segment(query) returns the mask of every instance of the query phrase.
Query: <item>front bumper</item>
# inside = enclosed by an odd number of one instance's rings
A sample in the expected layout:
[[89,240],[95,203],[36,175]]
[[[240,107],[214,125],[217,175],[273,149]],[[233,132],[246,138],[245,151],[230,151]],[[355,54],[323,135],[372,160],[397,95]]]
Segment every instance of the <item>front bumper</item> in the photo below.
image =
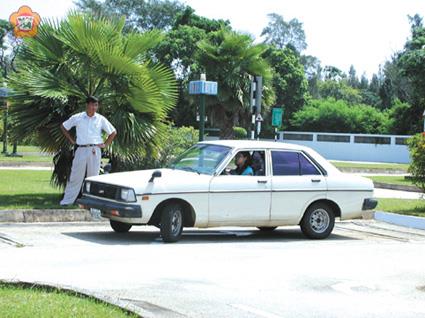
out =
[[135,218],[142,218],[142,211],[140,205],[136,204],[121,203],[117,202],[113,202],[99,198],[90,197],[83,195],[83,197],[77,200],[77,203],[83,205],[88,208],[92,208],[100,210],[103,217],[112,217]]
[[377,199],[371,198],[366,198],[368,199],[364,199],[363,206],[362,205],[362,210],[372,210],[376,207],[378,203]]

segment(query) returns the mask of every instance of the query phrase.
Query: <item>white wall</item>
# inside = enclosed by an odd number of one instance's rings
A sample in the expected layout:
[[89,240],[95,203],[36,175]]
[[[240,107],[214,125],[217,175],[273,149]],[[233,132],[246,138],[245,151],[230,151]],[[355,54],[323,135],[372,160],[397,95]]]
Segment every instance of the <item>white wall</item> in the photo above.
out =
[[[279,141],[307,146],[314,149],[327,159],[334,160],[361,161],[377,162],[400,163],[409,163],[411,162],[407,145],[395,143],[399,142],[411,136],[401,135],[381,135],[359,134],[327,133],[300,132],[283,131],[279,133]],[[350,142],[320,141],[318,140],[332,138],[346,139]],[[377,144],[370,140],[374,137],[378,137],[382,141],[390,143],[388,144]],[[311,140],[292,140],[297,138],[303,138]],[[358,143],[362,140],[370,143]]]

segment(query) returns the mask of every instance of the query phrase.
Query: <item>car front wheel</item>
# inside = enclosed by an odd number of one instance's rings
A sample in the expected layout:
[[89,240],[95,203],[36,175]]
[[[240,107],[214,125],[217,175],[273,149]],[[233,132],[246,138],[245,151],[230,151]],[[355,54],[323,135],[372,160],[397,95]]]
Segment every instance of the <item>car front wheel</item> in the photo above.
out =
[[304,235],[309,238],[314,239],[323,239],[328,237],[331,233],[333,229],[335,221],[334,211],[325,203],[315,203],[308,208],[305,213],[300,224],[301,229]]
[[183,212],[181,206],[178,204],[172,204],[165,206],[162,212],[161,217],[160,231],[163,242],[174,242],[178,241],[181,237],[183,228]]
[[132,225],[127,223],[120,222],[112,220],[110,220],[110,224],[113,230],[118,233],[126,233],[131,229]]

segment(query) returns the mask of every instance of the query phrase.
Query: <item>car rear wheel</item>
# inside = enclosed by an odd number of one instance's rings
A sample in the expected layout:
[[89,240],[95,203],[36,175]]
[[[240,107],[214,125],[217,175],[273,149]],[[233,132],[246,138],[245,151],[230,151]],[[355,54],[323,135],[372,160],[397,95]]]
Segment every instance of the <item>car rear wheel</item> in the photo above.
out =
[[110,224],[113,230],[118,233],[126,233],[131,229],[132,225],[132,224],[125,223],[117,221],[111,220],[110,219]]
[[269,232],[273,231],[278,227],[257,227],[260,231],[265,232]]
[[304,235],[309,238],[314,239],[323,239],[328,237],[331,233],[333,229],[335,221],[335,218],[333,210],[327,204],[323,203],[315,203],[308,208],[305,213],[300,224],[301,229]]
[[169,204],[163,208],[161,215],[160,233],[163,241],[166,242],[174,242],[178,241],[181,237],[183,229],[183,210],[179,204]]

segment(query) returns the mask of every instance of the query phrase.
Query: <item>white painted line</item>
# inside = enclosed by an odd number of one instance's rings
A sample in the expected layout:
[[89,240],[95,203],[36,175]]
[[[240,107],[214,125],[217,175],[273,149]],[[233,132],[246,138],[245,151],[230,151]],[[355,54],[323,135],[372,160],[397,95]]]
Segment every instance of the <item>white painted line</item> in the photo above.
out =
[[267,312],[253,307],[241,304],[231,304],[231,306],[256,315],[261,317],[268,318],[281,318],[282,316],[277,315],[273,313]]
[[374,218],[377,220],[397,225],[423,230],[425,230],[425,218],[413,216],[403,215],[398,214],[379,211],[374,212]]

